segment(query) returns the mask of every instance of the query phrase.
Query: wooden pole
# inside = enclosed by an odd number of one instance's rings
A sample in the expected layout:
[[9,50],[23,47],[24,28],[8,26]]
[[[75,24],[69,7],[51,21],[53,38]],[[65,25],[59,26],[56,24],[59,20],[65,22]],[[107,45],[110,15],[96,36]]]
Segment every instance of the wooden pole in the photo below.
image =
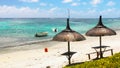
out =
[[103,58],[102,47],[101,49],[102,45],[102,39],[101,41],[102,37],[101,35],[100,37],[100,58]]
[[68,41],[68,56],[69,66],[71,64],[71,60],[70,51],[70,41]]

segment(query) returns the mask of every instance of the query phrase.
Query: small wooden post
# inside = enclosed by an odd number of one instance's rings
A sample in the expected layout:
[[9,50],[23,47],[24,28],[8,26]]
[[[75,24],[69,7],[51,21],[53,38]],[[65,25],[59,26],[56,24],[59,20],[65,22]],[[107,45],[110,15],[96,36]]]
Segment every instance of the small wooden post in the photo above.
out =
[[113,55],[113,49],[111,49],[111,55]]
[[90,61],[90,54],[88,54],[88,57]]

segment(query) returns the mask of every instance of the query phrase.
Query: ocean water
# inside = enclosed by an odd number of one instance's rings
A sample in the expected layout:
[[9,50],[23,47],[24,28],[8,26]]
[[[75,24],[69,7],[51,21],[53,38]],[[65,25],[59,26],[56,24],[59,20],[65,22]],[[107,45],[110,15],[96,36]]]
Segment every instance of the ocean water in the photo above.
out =
[[[0,47],[12,46],[16,46],[16,44],[23,43],[31,41],[36,41],[40,40],[38,41],[46,40],[51,38],[55,35],[61,31],[66,28],[66,18],[1,18],[0,21]],[[74,18],[70,19],[70,25],[72,29],[82,34],[85,34],[86,32],[87,31],[93,27],[98,23],[98,18],[94,19],[90,19],[89,17],[89,19],[77,18]],[[103,21],[104,25],[106,25],[106,26],[115,30],[119,30],[120,28],[120,18],[104,18]],[[36,38],[34,35],[39,32],[48,32],[48,36],[44,37],[42,37]],[[53,28],[54,29],[57,28],[58,32],[53,32]]]

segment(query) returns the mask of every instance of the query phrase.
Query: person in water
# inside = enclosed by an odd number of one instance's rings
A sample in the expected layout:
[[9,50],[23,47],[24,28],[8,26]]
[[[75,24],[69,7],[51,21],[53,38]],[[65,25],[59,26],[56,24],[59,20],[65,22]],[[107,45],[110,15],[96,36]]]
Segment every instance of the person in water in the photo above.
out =
[[56,28],[52,30],[54,31],[52,32],[58,32],[57,28]]

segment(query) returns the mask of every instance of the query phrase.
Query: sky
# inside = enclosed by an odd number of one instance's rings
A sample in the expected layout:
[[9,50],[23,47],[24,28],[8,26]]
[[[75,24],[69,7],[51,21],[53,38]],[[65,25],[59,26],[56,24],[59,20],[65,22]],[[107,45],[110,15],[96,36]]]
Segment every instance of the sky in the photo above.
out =
[[68,17],[68,11],[67,11],[69,8],[70,12],[70,17],[73,18],[97,18],[101,15],[106,18],[115,18],[120,17],[120,0],[0,0],[0,18],[64,18]]

